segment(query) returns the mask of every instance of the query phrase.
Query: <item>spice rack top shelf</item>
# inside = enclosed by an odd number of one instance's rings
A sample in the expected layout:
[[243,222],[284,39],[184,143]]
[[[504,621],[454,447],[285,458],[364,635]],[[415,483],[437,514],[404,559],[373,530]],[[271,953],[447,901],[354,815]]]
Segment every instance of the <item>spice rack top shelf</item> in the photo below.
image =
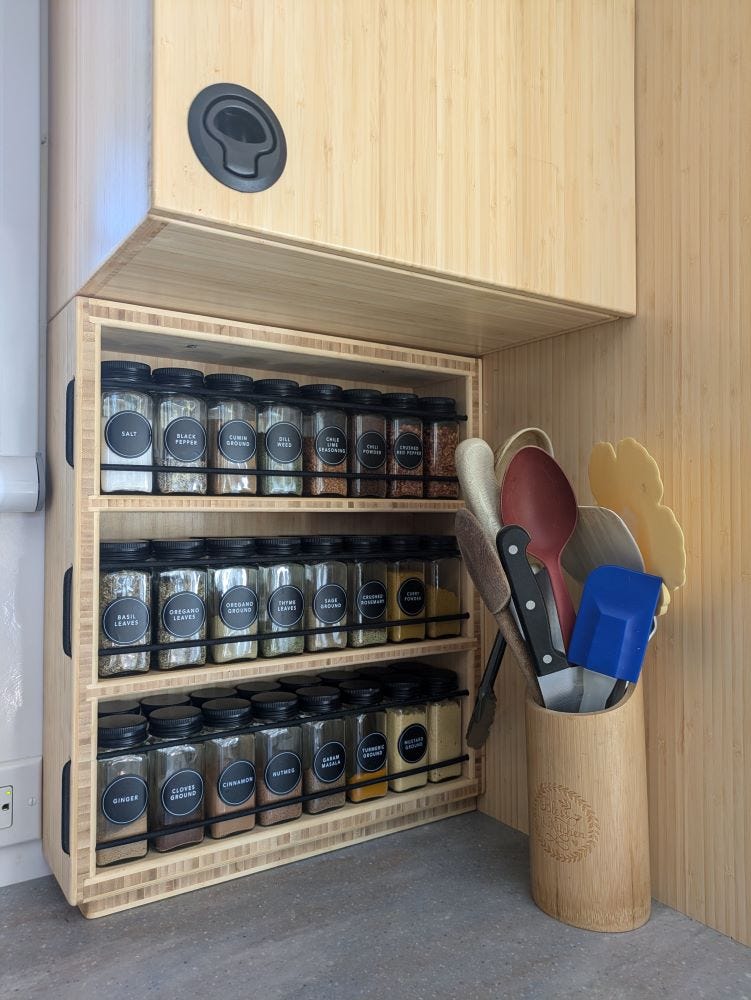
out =
[[465,506],[462,500],[414,499],[383,499],[275,497],[261,497],[138,495],[95,495],[88,497],[89,512],[162,513],[179,512],[202,513],[270,513],[282,515],[295,512],[331,512],[376,513],[398,512],[413,513],[454,513]]

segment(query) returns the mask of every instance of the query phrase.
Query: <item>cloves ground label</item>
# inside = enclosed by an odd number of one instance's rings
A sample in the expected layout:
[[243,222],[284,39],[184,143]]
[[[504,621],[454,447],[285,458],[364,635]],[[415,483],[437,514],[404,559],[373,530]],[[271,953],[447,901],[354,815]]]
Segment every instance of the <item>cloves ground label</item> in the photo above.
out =
[[414,617],[423,613],[425,605],[425,591],[424,582],[420,579],[416,577],[412,577],[403,581],[397,593],[397,602],[400,609],[407,616]]
[[106,786],[101,797],[101,810],[106,819],[111,823],[124,826],[136,821],[145,812],[148,802],[148,789],[145,781],[138,775],[125,775],[116,778]]
[[313,770],[316,777],[321,783],[333,783],[340,779],[344,773],[346,762],[346,751],[342,743],[337,741],[330,741],[320,748],[313,758]]
[[375,772],[380,770],[386,765],[387,757],[387,740],[385,734],[378,732],[374,732],[365,737],[359,743],[356,754],[358,769],[367,772]]
[[195,593],[186,591],[173,595],[164,603],[162,611],[162,620],[165,630],[171,635],[179,639],[187,639],[196,634],[204,624],[206,614],[203,600]]
[[374,621],[382,618],[386,611],[387,605],[387,593],[386,586],[380,581],[369,581],[360,588],[356,597],[356,604],[358,612],[363,619]]
[[356,455],[359,462],[363,467],[372,470],[377,470],[384,465],[386,458],[386,442],[383,435],[375,431],[367,431],[358,438],[356,444]]
[[117,599],[106,606],[102,615],[102,630],[109,640],[117,645],[134,645],[139,643],[149,630],[150,622],[150,614],[148,606],[141,599],[125,597]]
[[404,432],[397,437],[394,443],[394,457],[399,466],[405,469],[410,470],[417,468],[421,463],[423,459],[423,446],[421,437],[413,432]]
[[242,420],[231,420],[224,424],[217,435],[217,444],[219,451],[224,458],[231,462],[241,464],[249,461],[256,453],[256,432],[250,424]]
[[292,628],[299,623],[303,616],[304,604],[303,593],[296,587],[289,585],[285,585],[276,589],[268,598],[268,615],[272,622],[280,628]]
[[169,777],[162,786],[161,795],[162,805],[166,813],[172,816],[179,817],[187,816],[196,810],[202,802],[204,790],[202,775],[193,769],[181,769]]
[[105,441],[109,449],[117,456],[128,459],[138,458],[145,454],[151,446],[152,440],[152,428],[148,420],[138,412],[125,410],[115,414],[106,422],[104,434]]
[[285,751],[273,756],[267,763],[264,774],[265,786],[274,794],[280,796],[288,794],[296,788],[301,779],[301,762],[299,756],[289,751]]
[[180,417],[171,421],[164,430],[164,446],[169,455],[179,463],[187,463],[200,460],[204,455],[206,448],[206,431],[202,424],[192,417]]
[[338,427],[328,425],[319,431],[315,439],[315,448],[316,454],[320,461],[326,465],[335,466],[341,465],[347,459],[347,440],[346,433]]
[[249,800],[255,792],[256,778],[255,768],[252,762],[245,760],[239,760],[233,762],[223,769],[217,781],[217,792],[222,802],[229,806],[240,806]]
[[427,730],[422,724],[412,724],[405,728],[398,739],[398,751],[401,759],[410,764],[416,764],[425,757],[427,750]]
[[313,600],[313,611],[316,618],[324,624],[335,624],[340,623],[346,612],[346,592],[341,586],[334,584],[328,584],[320,588],[315,594]]
[[265,437],[264,446],[269,457],[276,462],[282,464],[289,464],[295,462],[300,456],[302,452],[302,437],[298,428],[292,423],[283,421],[274,424],[268,428]]
[[228,589],[222,597],[219,606],[219,615],[223,624],[229,629],[245,633],[256,621],[258,614],[258,602],[256,593],[250,588],[243,586],[236,586]]

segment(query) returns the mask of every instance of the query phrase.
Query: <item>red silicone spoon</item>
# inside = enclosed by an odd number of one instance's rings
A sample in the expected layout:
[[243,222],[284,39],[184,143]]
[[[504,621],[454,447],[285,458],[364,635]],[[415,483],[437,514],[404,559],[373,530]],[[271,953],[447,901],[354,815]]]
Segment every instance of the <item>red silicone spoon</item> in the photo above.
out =
[[553,457],[539,447],[529,446],[519,450],[508,465],[502,484],[500,497],[501,519],[504,525],[517,524],[524,528],[531,537],[527,552],[540,561],[547,569],[559,618],[564,644],[568,647],[575,620],[575,611],[560,568],[560,555],[576,526],[578,515],[577,500],[568,479]]

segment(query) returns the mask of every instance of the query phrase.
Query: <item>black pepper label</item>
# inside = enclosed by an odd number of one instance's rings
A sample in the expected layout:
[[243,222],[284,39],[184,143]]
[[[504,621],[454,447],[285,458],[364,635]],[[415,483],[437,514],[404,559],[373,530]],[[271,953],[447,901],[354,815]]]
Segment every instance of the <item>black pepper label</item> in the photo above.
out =
[[150,614],[148,606],[138,598],[119,598],[107,605],[102,614],[102,630],[109,640],[117,645],[135,645],[147,634],[150,624]]
[[340,779],[344,773],[346,761],[345,748],[340,742],[332,741],[320,748],[313,758],[313,770],[316,778],[323,783],[333,783]]
[[104,435],[107,446],[116,456],[131,459],[141,457],[148,451],[152,443],[152,428],[148,420],[142,415],[135,411],[122,411],[109,418],[105,426]]
[[403,468],[409,470],[415,469],[422,463],[423,457],[423,447],[421,437],[412,432],[404,432],[397,437],[394,443],[394,457],[398,465]]
[[400,586],[397,595],[397,602],[400,609],[407,616],[414,617],[423,613],[425,605],[425,590],[423,581],[416,577],[406,579]]
[[358,612],[363,619],[373,621],[383,617],[386,611],[387,603],[387,592],[386,587],[381,581],[370,581],[362,586],[359,590],[356,597],[356,604]]
[[101,810],[106,819],[111,823],[124,826],[136,821],[146,810],[148,802],[148,791],[146,783],[139,775],[125,775],[116,778],[106,786],[101,797]]
[[203,797],[204,789],[202,775],[193,769],[181,769],[169,777],[162,786],[161,795],[162,806],[167,814],[177,817],[184,817],[195,811],[201,804]]
[[365,468],[371,470],[377,470],[384,465],[386,458],[386,444],[384,436],[376,431],[367,431],[358,438],[356,444],[356,455],[359,463]]
[[198,461],[204,455],[206,448],[206,431],[202,424],[194,418],[181,417],[173,420],[166,427],[164,433],[164,446],[169,455],[178,462],[183,463]]
[[289,464],[294,462],[300,457],[302,450],[302,439],[299,429],[293,424],[289,422],[280,422],[270,426],[265,435],[265,449],[269,457],[276,462],[282,464]]
[[346,592],[341,586],[333,584],[322,586],[315,594],[313,600],[313,611],[316,618],[324,624],[335,624],[340,623],[346,612]]
[[258,614],[258,602],[256,593],[248,587],[242,586],[231,587],[222,597],[219,606],[219,615],[223,623],[227,628],[246,632],[256,621]]
[[416,764],[425,757],[427,750],[427,730],[422,724],[413,724],[404,729],[398,740],[398,751],[401,759],[410,764]]
[[285,751],[273,756],[267,764],[264,774],[264,780],[267,788],[275,795],[286,795],[295,789],[301,780],[301,762],[299,756],[289,751]]
[[163,626],[168,633],[179,639],[189,638],[196,634],[203,626],[205,619],[205,606],[203,600],[195,593],[186,591],[172,596],[164,603],[162,610],[162,620]]
[[217,437],[217,444],[219,451],[224,458],[234,463],[244,463],[252,459],[256,451],[256,434],[254,428],[244,420],[231,420],[224,424],[219,431]]
[[255,767],[252,762],[245,760],[239,760],[233,762],[223,769],[217,781],[217,792],[222,802],[229,806],[239,806],[251,799],[255,791],[256,777]]
[[334,426],[328,426],[319,431],[315,439],[315,447],[316,455],[322,463],[333,466],[341,465],[347,459],[347,439],[344,431]]
[[299,623],[302,617],[304,608],[304,600],[302,592],[297,587],[286,585],[276,589],[268,598],[268,615],[272,622],[281,628],[292,628]]
[[374,732],[363,738],[358,745],[356,755],[358,770],[368,772],[376,772],[385,767],[387,759],[387,745],[386,736],[379,732]]

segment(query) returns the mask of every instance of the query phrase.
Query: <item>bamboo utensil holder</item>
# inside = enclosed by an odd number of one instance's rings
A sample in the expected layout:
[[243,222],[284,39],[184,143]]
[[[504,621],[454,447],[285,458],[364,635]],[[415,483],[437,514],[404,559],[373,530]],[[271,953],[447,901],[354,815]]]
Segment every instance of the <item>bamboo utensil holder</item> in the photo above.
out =
[[614,708],[587,715],[549,711],[528,698],[526,706],[531,885],[534,901],[546,913],[573,926],[605,933],[635,929],[649,920],[651,900],[645,738],[642,686],[635,684]]

